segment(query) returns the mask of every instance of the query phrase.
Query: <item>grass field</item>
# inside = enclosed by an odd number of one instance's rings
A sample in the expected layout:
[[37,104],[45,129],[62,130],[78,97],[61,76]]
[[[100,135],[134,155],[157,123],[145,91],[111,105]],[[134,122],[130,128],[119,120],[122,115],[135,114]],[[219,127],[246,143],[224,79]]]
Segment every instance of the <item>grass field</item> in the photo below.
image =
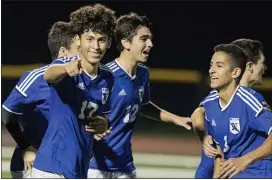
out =
[[[201,157],[193,156],[170,155],[162,154],[154,154],[138,153],[134,153],[134,162],[137,169],[137,174],[138,178],[193,178],[194,176],[195,170],[199,162],[200,158]],[[11,178],[9,171],[10,159],[13,152],[13,147],[2,147],[2,171],[1,178]]]

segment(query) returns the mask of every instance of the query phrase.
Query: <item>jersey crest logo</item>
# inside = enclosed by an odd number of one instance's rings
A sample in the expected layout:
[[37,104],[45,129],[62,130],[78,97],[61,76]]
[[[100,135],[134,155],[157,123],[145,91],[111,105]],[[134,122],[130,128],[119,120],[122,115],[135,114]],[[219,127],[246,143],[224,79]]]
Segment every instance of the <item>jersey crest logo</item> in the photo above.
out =
[[142,102],[144,94],[144,87],[142,86],[139,87],[139,92],[140,102]]
[[236,134],[238,134],[240,131],[240,125],[239,118],[230,118],[229,121],[230,125],[230,129],[231,133]]
[[109,89],[107,88],[102,88],[102,104],[105,104],[108,98],[109,94]]

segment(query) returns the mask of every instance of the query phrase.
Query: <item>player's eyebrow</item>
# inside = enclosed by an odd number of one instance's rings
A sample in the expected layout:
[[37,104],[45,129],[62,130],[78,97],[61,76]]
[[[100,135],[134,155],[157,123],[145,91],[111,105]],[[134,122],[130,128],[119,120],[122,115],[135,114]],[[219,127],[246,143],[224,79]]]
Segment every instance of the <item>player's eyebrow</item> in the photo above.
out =
[[216,64],[223,64],[225,63],[218,61],[220,62],[216,62]]
[[142,38],[148,38],[152,39],[154,37],[151,35],[143,35],[139,37]]

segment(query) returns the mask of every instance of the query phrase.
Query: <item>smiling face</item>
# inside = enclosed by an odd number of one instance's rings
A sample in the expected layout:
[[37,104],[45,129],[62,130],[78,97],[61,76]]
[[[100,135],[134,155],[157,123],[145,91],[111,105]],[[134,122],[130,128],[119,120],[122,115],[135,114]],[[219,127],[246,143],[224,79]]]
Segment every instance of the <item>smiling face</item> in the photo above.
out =
[[142,27],[144,26],[138,28],[136,35],[132,38],[131,42],[128,42],[128,45],[126,49],[128,49],[129,52],[132,56],[134,60],[135,58],[137,62],[141,62],[142,63],[146,62],[150,52],[153,46],[152,39],[152,34],[150,30],[146,27]]
[[81,54],[87,62],[91,64],[95,64],[99,63],[108,48],[110,47],[111,43],[111,39],[105,34],[96,33],[91,30],[87,31],[85,31],[80,37],[80,50]]
[[216,52],[215,52],[211,59],[209,72],[210,76],[210,81],[211,81],[210,85],[212,89],[213,88],[219,90],[225,87],[226,87],[232,83],[235,82],[235,78],[236,78],[241,74],[238,72],[240,68],[233,68],[232,62],[231,59],[232,57],[228,54],[224,52],[220,51]]

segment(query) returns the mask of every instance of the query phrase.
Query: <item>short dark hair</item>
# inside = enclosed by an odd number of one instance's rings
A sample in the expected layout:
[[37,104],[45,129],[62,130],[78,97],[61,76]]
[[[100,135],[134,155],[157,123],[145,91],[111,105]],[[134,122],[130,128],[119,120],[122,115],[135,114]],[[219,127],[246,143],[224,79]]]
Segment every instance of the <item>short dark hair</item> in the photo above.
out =
[[140,16],[133,12],[130,12],[129,14],[119,17],[116,24],[116,31],[115,35],[116,39],[117,47],[119,51],[122,51],[124,47],[123,46],[121,42],[122,39],[125,39],[131,42],[133,37],[136,35],[137,31],[140,27],[146,27],[150,29],[152,25],[148,18],[145,16]]
[[221,44],[214,47],[214,51],[217,52],[221,51],[226,53],[232,57],[231,59],[231,63],[233,68],[237,68],[237,67],[241,69],[241,73],[239,77],[236,80],[238,83],[242,77],[243,74],[245,70],[246,65],[247,57],[242,48],[236,45],[232,44]]
[[93,32],[106,34],[107,35],[108,35],[110,39],[112,37],[114,33],[116,20],[115,11],[100,4],[96,4],[92,6],[91,5],[82,7],[78,9],[70,14],[70,21],[72,25],[74,31],[80,36],[87,30],[93,29],[92,30]]
[[59,51],[62,46],[69,50],[71,47],[73,37],[74,39],[75,34],[71,29],[71,24],[66,22],[61,21],[57,21],[59,22],[54,23],[49,32],[48,37],[48,46],[53,60],[57,58],[58,56]]
[[242,38],[244,39],[238,39],[230,43],[233,44],[234,44],[242,48],[247,57],[247,61],[249,62],[253,62],[255,65],[263,52],[263,45],[260,41],[256,40],[248,39]]

